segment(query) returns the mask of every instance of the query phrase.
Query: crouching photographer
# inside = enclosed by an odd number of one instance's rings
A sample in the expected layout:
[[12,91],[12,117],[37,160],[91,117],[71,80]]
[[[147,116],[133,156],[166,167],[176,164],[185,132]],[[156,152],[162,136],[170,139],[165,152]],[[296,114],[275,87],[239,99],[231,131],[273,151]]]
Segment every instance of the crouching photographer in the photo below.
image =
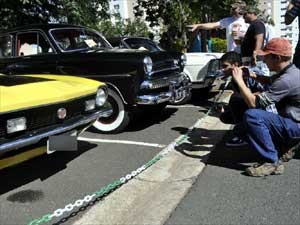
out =
[[[248,144],[246,140],[247,140],[242,124],[243,116],[246,110],[249,108],[242,96],[236,83],[234,81],[230,83],[234,92],[231,96],[228,104],[223,113],[221,114],[220,119],[223,123],[230,124],[235,124],[235,127],[233,129],[233,136],[230,140],[225,143],[226,147],[240,147]],[[257,70],[257,67],[250,68],[242,66],[242,60],[240,54],[233,51],[225,53],[220,60],[222,71],[224,78],[228,79],[232,79],[232,73],[234,68],[241,68],[243,72],[243,79],[246,85],[251,91],[252,93],[256,94],[260,93],[264,91],[268,88],[269,77],[265,77],[262,70]],[[261,79],[261,82],[256,81]]]
[[[276,72],[272,77],[272,81],[268,89],[258,94],[254,94],[246,84],[243,77],[243,70],[239,67],[232,68],[232,76],[239,89],[241,95],[246,104],[249,108],[244,114],[242,124],[248,139],[250,146],[262,156],[263,161],[247,168],[246,173],[251,176],[265,176],[275,174],[282,174],[284,170],[284,166],[282,161],[288,161],[294,153],[287,149],[299,142],[300,138],[300,71],[295,65],[291,63],[292,53],[292,47],[288,40],[283,38],[273,38],[268,43],[263,50],[256,51],[258,55],[263,56],[264,61],[270,70]],[[278,114],[265,110],[272,105],[275,106]]]

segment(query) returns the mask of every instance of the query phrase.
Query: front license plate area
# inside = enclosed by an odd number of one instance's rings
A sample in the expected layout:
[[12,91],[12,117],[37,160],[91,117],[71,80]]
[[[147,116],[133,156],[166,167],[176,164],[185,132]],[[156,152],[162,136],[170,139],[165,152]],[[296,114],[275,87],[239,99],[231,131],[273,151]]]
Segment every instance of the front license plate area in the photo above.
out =
[[73,132],[73,133],[50,136],[47,142],[47,154],[50,154],[56,151],[76,151],[78,150],[77,133],[78,132]]
[[170,85],[170,89],[172,92],[173,98],[174,100],[178,100],[186,96],[186,92],[185,88],[180,85],[182,83],[176,83],[178,84],[172,83]]

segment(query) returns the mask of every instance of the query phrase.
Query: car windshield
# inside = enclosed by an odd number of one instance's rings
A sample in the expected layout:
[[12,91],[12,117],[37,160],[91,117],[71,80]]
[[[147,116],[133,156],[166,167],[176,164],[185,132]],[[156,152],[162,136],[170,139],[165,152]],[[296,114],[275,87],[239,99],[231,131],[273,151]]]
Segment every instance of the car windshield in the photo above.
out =
[[59,48],[64,51],[70,51],[86,49],[110,48],[111,48],[110,44],[102,37],[97,33],[91,30],[89,30],[82,28],[63,28],[61,29],[55,29],[50,31],[50,32]]
[[156,43],[152,41],[147,39],[139,38],[128,38],[123,40],[127,43],[126,44],[130,46],[130,48],[135,49],[147,50],[151,52],[163,51],[160,47],[155,44]]

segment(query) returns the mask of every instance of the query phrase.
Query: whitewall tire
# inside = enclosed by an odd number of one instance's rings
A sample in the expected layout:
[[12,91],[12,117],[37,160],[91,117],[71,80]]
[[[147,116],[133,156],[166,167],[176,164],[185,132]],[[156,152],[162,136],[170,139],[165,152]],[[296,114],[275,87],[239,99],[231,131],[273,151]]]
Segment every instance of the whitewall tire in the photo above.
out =
[[117,133],[122,131],[126,128],[129,123],[130,119],[128,111],[125,110],[124,104],[120,96],[113,90],[109,89],[108,95],[108,99],[107,100],[113,111],[112,114],[106,117],[99,118],[93,125],[99,132],[104,133]]

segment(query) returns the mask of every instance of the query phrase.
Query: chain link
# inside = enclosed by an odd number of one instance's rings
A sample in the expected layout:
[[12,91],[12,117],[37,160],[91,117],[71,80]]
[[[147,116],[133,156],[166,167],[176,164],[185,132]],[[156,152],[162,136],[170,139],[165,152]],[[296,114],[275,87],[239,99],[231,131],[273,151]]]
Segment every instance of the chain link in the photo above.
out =
[[[176,147],[185,141],[193,130],[193,128],[190,128],[187,133],[178,140],[171,144],[165,149],[159,153],[152,159],[142,166],[136,170],[117,180],[107,186],[100,189],[91,195],[86,195],[83,199],[75,200],[74,204],[70,204],[66,205],[63,209],[58,209],[53,212],[53,214],[47,214],[43,216],[28,223],[27,225],[37,225],[41,224],[46,223],[52,220],[52,218],[57,217],[57,218],[63,215],[64,213],[73,211],[75,207],[76,208],[80,208],[84,203],[86,204],[92,201],[96,198],[100,198],[121,186],[151,166],[164,157]],[[205,117],[209,115],[213,108],[213,105],[202,118],[198,121],[197,126],[201,123]],[[216,99],[215,102],[219,101],[219,98],[224,91],[224,89]]]

